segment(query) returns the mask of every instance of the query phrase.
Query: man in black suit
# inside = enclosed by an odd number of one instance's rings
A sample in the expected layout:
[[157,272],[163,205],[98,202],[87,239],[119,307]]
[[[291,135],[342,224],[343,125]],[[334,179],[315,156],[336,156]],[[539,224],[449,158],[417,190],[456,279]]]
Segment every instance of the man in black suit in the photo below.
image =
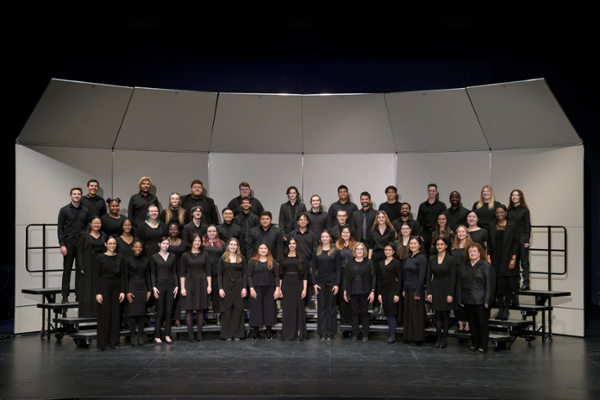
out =
[[191,186],[191,193],[181,197],[181,207],[191,213],[191,208],[195,206],[199,206],[203,209],[201,220],[202,225],[218,225],[218,214],[213,199],[204,195],[203,183],[197,179],[192,181]]
[[294,186],[290,186],[286,192],[289,200],[281,205],[279,216],[279,227],[282,231],[284,236],[284,240],[287,240],[287,238],[294,229],[296,229],[296,224],[297,216],[307,211],[305,205],[300,202],[298,189]]
[[355,238],[358,242],[363,242],[368,248],[371,238],[371,232],[375,220],[376,214],[375,210],[372,209],[371,196],[367,191],[361,193],[360,200],[362,208],[359,210],[354,212],[352,218],[352,226],[354,230]]

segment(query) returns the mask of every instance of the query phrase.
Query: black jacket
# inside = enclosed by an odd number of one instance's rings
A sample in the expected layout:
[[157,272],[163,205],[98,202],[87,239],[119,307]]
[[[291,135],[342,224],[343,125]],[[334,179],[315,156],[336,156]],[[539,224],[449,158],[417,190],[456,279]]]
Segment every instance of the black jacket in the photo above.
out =
[[212,224],[217,225],[219,221],[216,207],[213,199],[206,196],[202,196],[197,199],[188,194],[188,195],[181,196],[181,207],[191,213],[191,208],[198,205],[202,208],[202,214],[201,221],[203,225],[208,225]]
[[516,206],[518,207],[509,208],[507,214],[507,220],[513,222],[517,225],[517,231],[519,235],[520,240],[524,243],[529,243],[530,239],[531,231],[531,219],[529,210],[521,206]]
[[511,221],[507,221],[502,242],[502,248],[496,248],[495,243],[497,232],[495,223],[490,225],[490,238],[488,242],[488,254],[493,262],[494,259],[497,252],[500,252],[500,265],[492,265],[494,268],[498,277],[503,276],[519,276],[519,268],[515,265],[514,269],[510,271],[509,266],[510,262],[513,255],[519,257],[520,247],[520,243],[517,231],[517,225]]
[[494,270],[487,261],[480,259],[473,267],[470,261],[467,261],[458,268],[458,272],[456,288],[456,305],[467,304],[491,304],[493,300],[496,281]]
[[[354,294],[364,294],[375,290],[376,286],[376,276],[374,267],[372,262],[370,259],[364,258],[362,263],[356,263],[353,259],[346,268],[345,276],[344,291],[346,291],[347,296]],[[357,275],[360,275],[362,283],[362,293],[352,293],[352,283]]]
[[296,220],[297,216],[307,211],[304,204],[297,201],[295,206],[296,210],[295,216],[292,216],[292,206],[289,200],[288,202],[282,204],[280,208],[279,215],[279,228],[283,231],[284,237],[287,238],[292,231],[297,228],[296,224]]
[[282,257],[283,259],[283,234],[280,229],[273,225],[272,225],[265,231],[261,225],[252,228],[245,239],[246,241],[246,253],[249,258],[253,257],[261,242],[265,242],[270,250],[274,259],[279,262]]
[[363,222],[363,212],[362,208],[352,213],[352,220],[351,224],[354,230],[356,242],[362,242],[368,246],[372,239],[372,235],[371,231],[376,215],[376,211],[370,206],[366,213],[367,227],[367,236],[363,238],[362,220]]

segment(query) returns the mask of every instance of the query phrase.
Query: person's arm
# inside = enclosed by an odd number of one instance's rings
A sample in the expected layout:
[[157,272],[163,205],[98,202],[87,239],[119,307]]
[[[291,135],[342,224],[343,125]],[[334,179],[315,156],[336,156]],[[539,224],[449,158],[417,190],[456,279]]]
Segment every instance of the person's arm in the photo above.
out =
[[85,234],[83,233],[78,236],[77,241],[77,252],[76,265],[78,273],[80,272],[84,273],[84,255],[85,249],[84,242]]
[[402,263],[396,260],[391,261],[395,264],[396,274],[396,278],[398,282],[396,286],[396,291],[395,295],[399,297],[401,297],[402,291],[402,283],[403,279],[402,274]]
[[417,260],[415,260],[419,268],[419,278],[416,286],[415,293],[415,297],[420,296],[421,291],[422,293],[423,286],[425,283],[425,277],[427,269],[427,261],[424,255],[420,256],[422,257],[417,257]]
[[377,282],[375,270],[373,262],[370,259],[368,262],[370,270],[371,278],[371,283],[370,288],[371,292],[374,292],[375,291],[377,286]]
[[525,229],[525,231],[524,244],[528,245],[524,247],[529,247],[531,232],[531,221],[530,212],[528,209],[524,209]]
[[[337,286],[339,289],[341,277],[341,253],[338,249],[334,251],[335,262],[336,278],[334,286]],[[333,246],[333,243],[329,245]]]
[[223,257],[220,257],[218,267],[218,273],[217,282],[219,291],[223,290],[223,282],[224,264],[225,262]]
[[247,264],[247,272],[246,279],[247,285],[250,290],[254,290],[253,277],[254,270],[257,262],[258,261],[254,259],[250,259]]
[[317,281],[317,277],[316,275],[318,267],[318,259],[316,255],[316,250],[317,249],[313,250],[312,260],[311,271],[313,285],[316,285]]
[[218,224],[219,219],[216,207],[213,199],[208,199],[210,200],[209,202],[210,204],[208,208],[209,208],[209,212],[206,213],[210,216],[209,226],[211,224]]
[[432,266],[435,261],[437,264],[437,255],[431,255],[428,260],[426,273],[425,277],[426,287],[426,295],[429,301],[433,300],[429,300],[430,296],[434,296],[431,290],[432,273]]
[[248,276],[246,259],[242,256],[242,297],[246,297],[247,293],[247,278]]
[[512,266],[511,270],[515,268],[516,264],[516,261],[520,253],[520,241],[518,231],[518,227],[516,223],[513,223],[507,222],[507,226],[508,224],[512,225],[511,228],[512,235],[513,241],[511,247],[511,261],[509,265]]
[[65,247],[65,250],[63,256],[66,256],[65,238],[64,231],[64,227],[66,215],[66,214],[61,207],[58,215],[57,228],[58,241],[60,246],[61,246],[61,253],[63,252],[62,247]]
[[284,236],[287,240],[287,236],[288,237],[290,232],[288,232],[286,225],[287,220],[287,216],[285,213],[285,207],[284,207],[286,203],[285,203],[280,206],[280,208],[278,222],[280,230],[284,232]]
[[94,265],[93,271],[89,271],[89,273],[93,273],[94,275],[93,286],[93,291],[94,295],[96,295],[101,294],[99,285],[101,277],[102,263],[103,259],[104,259],[103,255],[99,255],[96,259]]
[[449,303],[453,301],[454,289],[456,285],[456,261],[453,256],[450,255],[448,258],[449,260],[450,277],[449,288],[448,297],[451,297],[448,302]]
[[275,286],[277,294],[277,297],[279,297],[278,295],[280,292],[280,286],[281,282],[280,275],[280,267],[278,262],[274,261],[273,262],[273,268],[272,268],[274,276]]

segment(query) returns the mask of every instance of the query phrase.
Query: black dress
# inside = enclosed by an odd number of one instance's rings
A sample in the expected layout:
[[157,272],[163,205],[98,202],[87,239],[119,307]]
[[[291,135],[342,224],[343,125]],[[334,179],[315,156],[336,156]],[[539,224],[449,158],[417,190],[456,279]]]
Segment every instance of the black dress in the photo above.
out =
[[[98,304],[96,300],[96,294],[94,290],[97,275],[95,271],[96,260],[98,256],[106,251],[105,245],[106,239],[104,232],[100,232],[100,236],[95,238],[89,234],[83,234],[78,237],[77,275],[79,278],[79,298],[78,317],[96,317],[98,314]],[[81,271],[85,272],[82,275]]]
[[97,342],[99,349],[108,346],[114,347],[118,345],[120,337],[120,322],[121,310],[119,298],[121,293],[125,293],[125,286],[124,259],[119,255],[113,255],[99,254],[95,262],[94,272],[96,276],[94,283],[94,291],[95,295],[102,295],[102,303],[98,307],[97,338]]
[[396,302],[393,301],[394,296],[402,297],[402,269],[400,260],[393,259],[386,265],[384,259],[380,264],[381,275],[379,291],[383,301],[382,305],[386,316],[400,316],[400,301]]
[[345,289],[345,282],[346,268],[354,259],[352,251],[349,247],[345,247],[338,251],[340,251],[341,260],[340,289],[338,293],[337,300],[340,316],[340,324],[351,324],[352,313],[351,309],[350,304],[345,301],[343,297],[343,291],[347,289]]
[[313,260],[312,276],[314,284],[319,286],[317,297],[317,302],[318,306],[317,313],[317,332],[319,336],[326,337],[331,337],[336,333],[337,327],[337,319],[336,294],[333,293],[333,289],[336,285],[339,291],[341,268],[341,258],[339,250],[335,249],[329,256],[327,251],[323,250],[321,254],[317,255],[317,249],[313,254],[312,260]]
[[224,253],[226,245],[225,242],[219,239],[219,246],[216,242],[212,244],[206,244],[202,252],[206,252],[209,256],[210,264],[210,275],[212,279],[211,283],[212,287],[211,293],[210,295],[212,306],[213,311],[217,313],[222,312],[221,299],[219,295],[218,284],[218,275],[219,261]]
[[207,290],[208,284],[207,279],[210,275],[210,262],[208,254],[203,251],[199,253],[186,252],[180,259],[180,267],[181,277],[185,277],[185,282],[186,296],[181,296],[180,303],[183,303],[183,309],[188,310],[204,310],[208,308],[208,297]]
[[484,203],[481,208],[477,209],[478,202],[475,202],[472,209],[477,215],[482,228],[489,232],[490,225],[494,224],[496,220],[496,216],[495,213],[497,208],[502,205],[498,201],[494,201],[493,208],[489,207],[490,203]]
[[225,291],[225,296],[221,302],[224,312],[221,321],[221,339],[230,339],[233,337],[239,339],[245,337],[244,314],[244,302],[240,292],[246,288],[247,276],[246,259],[242,256],[241,262],[237,263],[232,263],[222,257],[219,262],[219,270],[218,281],[219,289]]
[[[427,265],[427,261],[425,257],[421,252],[416,255],[407,257],[404,261],[403,268],[404,313],[404,339],[410,341],[425,341],[425,326],[426,316],[425,307],[424,288]],[[420,296],[419,300],[414,299],[415,296]]]
[[117,245],[116,252],[122,256],[125,260],[133,256],[133,252],[132,247],[134,238],[132,236],[132,242],[130,243],[125,242],[120,236],[116,236]]
[[[455,260],[456,266],[457,278],[458,280],[458,273],[460,269],[465,262],[465,251],[464,247],[459,249],[454,249],[450,251]],[[454,296],[454,310],[456,318],[460,321],[465,322],[467,321],[467,317],[464,307],[461,307],[456,298],[456,293]]]
[[427,293],[432,296],[433,308],[436,311],[450,311],[453,307],[453,303],[447,303],[447,296],[454,297],[455,293],[456,271],[456,261],[452,255],[447,252],[444,257],[442,263],[438,263],[438,255],[433,255],[429,257],[426,279],[427,289]]
[[147,222],[143,221],[136,228],[135,237],[139,239],[143,242],[144,246],[144,255],[150,258],[153,255],[159,252],[159,243],[162,238],[168,236],[168,231],[167,227],[163,222],[159,222],[157,228],[152,228]]
[[100,218],[102,222],[102,226],[101,230],[108,236],[112,236],[116,238],[120,232],[122,221],[126,218],[120,214],[118,218],[114,218],[108,214],[103,214]]
[[484,229],[478,229],[480,230],[469,232],[469,234],[472,242],[480,244],[487,253],[488,249],[488,245],[489,239],[488,231]]
[[133,302],[128,304],[128,317],[146,316],[146,301],[147,293],[152,291],[150,268],[150,262],[146,257],[134,255],[125,260],[125,294],[129,293],[133,294]]
[[307,282],[307,278],[308,272],[302,264],[302,272],[298,272],[298,265],[300,262],[297,257],[287,257],[281,262],[282,275],[281,273],[282,280],[281,287],[283,296],[282,303],[282,310],[283,314],[282,323],[282,335],[284,340],[292,340],[297,339],[304,340],[307,334],[306,330],[305,301],[300,297],[304,288],[304,282]]
[[[187,250],[187,243],[183,240],[181,240],[179,245],[169,245],[168,252],[172,254],[176,257],[178,268],[178,276],[183,276],[181,270],[181,265],[180,261],[182,256]],[[182,297],[179,291],[176,298],[174,301],[173,315],[175,320],[179,320],[181,317],[181,313],[185,310],[184,306],[184,302],[182,301]]]

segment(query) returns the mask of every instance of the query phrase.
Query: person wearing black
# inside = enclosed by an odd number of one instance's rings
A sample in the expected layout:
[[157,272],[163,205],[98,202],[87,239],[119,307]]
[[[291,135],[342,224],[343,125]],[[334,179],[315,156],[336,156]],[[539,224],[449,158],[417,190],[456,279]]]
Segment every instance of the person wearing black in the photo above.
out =
[[123,221],[126,217],[119,214],[121,200],[118,198],[113,199],[109,197],[106,201],[109,207],[109,213],[105,214],[100,217],[102,222],[102,230],[106,235],[115,237],[119,235],[119,233]]
[[307,284],[308,290],[307,294],[304,298],[307,308],[311,299],[312,277],[311,273],[313,260],[313,255],[318,246],[318,239],[314,232],[310,230],[310,221],[307,213],[298,215],[296,224],[299,228],[291,232],[290,237],[296,240],[298,249],[296,251],[301,251],[302,261],[307,272]]
[[456,262],[454,258],[448,251],[448,239],[441,237],[435,240],[436,254],[429,257],[426,278],[427,293],[427,298],[435,312],[435,320],[437,337],[437,341],[434,347],[439,348],[445,348],[447,345],[447,338],[450,321],[449,313],[453,306],[453,299],[455,290],[456,274]]
[[281,205],[279,215],[279,230],[280,228],[286,241],[292,231],[296,229],[296,224],[297,216],[307,211],[305,205],[300,202],[298,189],[294,186],[290,186],[286,192],[289,200]]
[[313,254],[312,280],[314,283],[314,289],[317,296],[318,309],[317,310],[317,332],[322,340],[331,340],[336,331],[337,314],[336,305],[336,296],[339,289],[341,270],[341,258],[340,253],[331,241],[331,236],[326,229],[321,235],[321,243]]
[[145,255],[150,257],[159,251],[159,243],[162,237],[168,236],[168,229],[165,223],[158,220],[159,212],[158,207],[154,205],[150,205],[148,208],[148,221],[143,221],[137,225],[135,232],[135,237],[139,239],[144,243]]
[[401,315],[401,307],[402,277],[402,269],[400,261],[394,258],[395,249],[393,243],[387,243],[384,250],[386,258],[380,263],[381,277],[379,284],[379,300],[383,307],[384,313],[387,318],[389,333],[389,338],[385,341],[389,344],[395,343],[395,333],[397,324],[397,320]]
[[[181,258],[188,248],[188,243],[181,239],[180,234],[179,225],[176,221],[168,225],[168,233],[169,245],[168,252],[176,257],[177,266],[181,266],[180,262]],[[185,310],[181,290],[180,290],[174,302],[173,307],[174,323],[177,328],[181,326],[180,318],[183,311]],[[181,272],[179,269],[177,275],[182,276]]]
[[[128,205],[128,216],[132,221],[134,226],[138,226],[141,222],[145,221],[149,205],[155,205],[158,209],[159,203],[157,196],[149,192],[152,186],[152,181],[150,177],[142,177],[138,183],[139,193],[132,195]],[[144,250],[148,250],[146,246]]]
[[212,290],[210,258],[207,252],[203,251],[203,245],[201,237],[197,234],[192,234],[190,238],[191,243],[188,247],[188,251],[181,256],[180,267],[181,301],[186,312],[186,322],[188,333],[188,340],[193,343],[197,342],[193,333],[193,312],[196,311],[197,339],[199,342],[203,342],[202,333],[202,329],[205,311],[208,307],[208,296]]
[[520,262],[522,272],[523,284],[520,290],[530,290],[530,274],[529,251],[531,231],[531,221],[530,212],[522,191],[518,189],[516,189],[511,192],[507,216],[507,220],[514,222],[517,226],[517,229],[520,241],[520,249],[518,261]]
[[[128,303],[127,314],[129,322],[130,334],[130,343],[134,346],[144,346],[144,322],[146,314],[146,306],[151,294],[152,289],[150,269],[150,263],[148,259],[142,255],[143,250],[143,246],[142,242],[136,239],[133,243],[132,248],[133,255],[125,260],[125,291]],[[136,323],[137,325],[137,339],[136,336]]]
[[105,251],[106,235],[101,230],[101,221],[99,217],[93,216],[88,224],[88,228],[79,235],[77,247],[78,254],[77,259],[79,283],[79,297],[78,316],[83,318],[96,317],[98,309],[95,290],[96,286],[96,274],[94,269],[96,264],[97,257]]
[[298,242],[291,236],[286,242],[284,253],[284,257],[280,265],[280,292],[282,296],[282,336],[284,340],[298,340],[303,341],[307,336],[305,309],[305,298],[307,294],[307,281],[308,271],[303,262],[302,251],[299,247]]
[[[354,259],[354,249],[357,243],[354,238],[353,231],[350,227],[344,227],[341,231],[340,236],[335,243],[337,249],[340,253],[341,261],[340,278],[341,288],[338,292],[338,298],[336,299],[338,304],[341,324],[347,325],[352,323],[352,311],[349,303],[344,300],[343,294],[345,287],[345,282],[346,270],[348,266]],[[345,334],[348,332],[342,332]]]
[[352,229],[350,222],[351,222],[348,218],[347,212],[344,210],[339,210],[337,214],[337,219],[338,223],[330,230],[331,235],[334,242],[337,242],[338,239],[341,231],[344,227],[348,227]]
[[467,226],[467,217],[469,210],[462,206],[460,193],[456,191],[452,191],[449,197],[449,201],[452,206],[446,210],[445,213],[447,217],[449,226],[452,231],[456,231],[456,228],[460,225]]
[[394,221],[401,217],[400,209],[401,207],[401,203],[397,201],[397,189],[394,185],[390,185],[385,189],[385,193],[388,200],[384,203],[380,204],[379,209],[381,211],[385,211],[390,221]]
[[400,218],[392,221],[392,224],[395,230],[399,233],[402,225],[406,222],[410,225],[412,233],[417,236],[420,235],[421,229],[420,223],[412,219],[411,207],[409,203],[403,202],[400,208]]
[[212,288],[210,292],[213,313],[221,313],[221,302],[218,292],[218,268],[219,262],[226,249],[226,243],[218,237],[217,228],[213,225],[207,226],[207,231],[205,235],[202,239],[203,247],[204,245],[203,251],[209,255],[210,265],[210,273]]
[[311,210],[306,214],[309,220],[309,229],[315,234],[317,238],[321,238],[321,233],[325,230],[329,230],[330,226],[330,223],[328,214],[324,212],[321,203],[321,199],[319,195],[313,195],[311,198]]
[[367,253],[367,248],[363,243],[359,242],[355,246],[353,254],[354,258],[347,267],[345,281],[344,300],[351,304],[352,318],[352,341],[357,341],[359,332],[359,320],[362,325],[362,342],[365,343],[369,341],[370,323],[368,308],[368,304],[374,302],[376,281],[375,272],[372,261],[366,257]]
[[445,204],[438,200],[438,196],[437,185],[434,183],[430,183],[427,188],[428,196],[428,200],[420,204],[418,211],[417,220],[421,225],[421,230],[420,235],[423,241],[424,249],[425,252],[431,247],[432,235],[438,216],[447,208]]
[[198,234],[201,238],[206,232],[207,225],[202,224],[203,212],[201,206],[194,206],[190,211],[191,217],[192,215],[192,220],[183,227],[182,239],[187,243],[189,243],[189,239],[192,234]]
[[474,203],[472,209],[477,215],[480,225],[484,229],[489,233],[490,227],[495,221],[495,212],[497,208],[502,204],[495,200],[493,189],[490,185],[484,185],[481,191],[479,201]]
[[[380,262],[385,259],[384,249],[386,244],[395,240],[397,235],[389,219],[384,211],[378,211],[370,232],[371,234],[371,240],[369,252],[369,259],[372,260],[375,267],[376,279],[376,284],[375,288],[377,291],[380,278]],[[374,313],[381,313],[381,304],[378,300],[379,294],[378,290],[375,294],[377,300],[375,303]]]
[[227,207],[232,209],[234,213],[234,216],[236,216],[242,212],[242,199],[246,198],[250,199],[252,212],[258,216],[261,215],[264,209],[260,201],[252,196],[250,185],[246,182],[242,182],[239,186],[239,190],[240,196],[234,198],[228,203]]
[[117,253],[119,254],[126,260],[133,255],[132,246],[134,239],[135,239],[132,233],[133,229],[132,223],[130,219],[126,217],[122,221],[121,226],[118,233],[119,236],[116,237],[117,245]]
[[177,223],[181,232],[184,226],[189,223],[192,219],[189,212],[181,206],[181,196],[177,193],[172,193],[169,199],[169,206],[163,210],[160,216],[161,221],[162,221],[168,226],[173,223]]
[[423,252],[423,244],[419,236],[413,236],[409,242],[409,256],[404,260],[403,267],[403,296],[405,300],[404,307],[404,339],[411,345],[419,345],[425,341],[425,324],[426,318],[424,293],[425,279],[427,267],[427,260]]
[[467,228],[472,242],[480,244],[487,253],[489,239],[489,235],[487,230],[483,229],[480,225],[478,216],[475,211],[471,211],[467,216]]
[[362,208],[356,211],[352,214],[352,219],[351,224],[354,230],[354,235],[357,242],[362,242],[370,248],[372,237],[372,231],[371,233],[376,216],[376,212],[372,209],[371,196],[367,191],[361,193],[360,200]]
[[[455,260],[457,274],[458,271],[465,262],[465,255],[466,251],[470,246],[472,242],[468,231],[466,227],[462,225],[458,225],[452,245],[451,253]],[[459,306],[455,301],[454,307],[455,306],[454,310],[457,321],[458,329],[458,333],[465,333],[470,332],[468,321],[464,308]]]
[[234,215],[232,209],[225,207],[222,213],[223,220],[222,224],[217,225],[217,231],[220,239],[227,243],[231,238],[236,238],[240,243],[244,243],[241,227],[233,222],[234,220]]
[[259,244],[265,243],[268,247],[275,260],[279,260],[283,255],[283,245],[284,243],[282,231],[271,223],[272,219],[272,214],[268,211],[263,211],[260,217],[260,225],[250,230],[246,238],[247,246],[247,254],[256,254]]
[[88,194],[82,196],[81,200],[81,204],[88,209],[88,212],[90,217],[94,215],[101,217],[107,213],[106,205],[104,200],[101,196],[97,195],[99,188],[99,182],[95,179],[90,179],[87,184]]
[[248,263],[248,269],[247,280],[250,293],[250,305],[249,324],[252,329],[251,337],[253,340],[261,338],[259,331],[262,326],[266,327],[266,338],[272,341],[274,334],[272,327],[277,322],[276,307],[275,300],[281,297],[280,286],[280,278],[279,265],[274,259],[267,244],[263,242],[258,247],[253,257]]
[[499,309],[496,319],[508,320],[511,305],[517,307],[519,304],[518,296],[519,292],[519,271],[516,267],[516,261],[519,254],[520,242],[516,224],[506,220],[506,206],[500,205],[496,210],[496,222],[490,226],[490,240],[488,244],[488,259],[495,271],[497,281],[496,292]]
[[338,188],[338,194],[339,200],[331,205],[329,208],[328,213],[329,218],[331,227],[335,226],[338,222],[336,218],[337,212],[341,209],[345,210],[348,216],[352,216],[353,212],[358,210],[357,206],[349,200],[349,191],[346,185],[340,185]]
[[171,318],[173,307],[173,302],[177,295],[179,289],[178,274],[178,268],[176,256],[168,252],[169,244],[169,237],[163,237],[159,242],[159,251],[150,257],[151,267],[151,278],[153,285],[153,292],[157,305],[155,323],[154,344],[160,344],[164,343],[161,337],[161,325],[164,318],[165,324],[165,330],[164,341],[168,344],[174,344],[170,337],[171,331]]
[[454,233],[450,228],[448,224],[448,218],[444,211],[443,213],[438,216],[432,235],[432,242],[431,246],[429,250],[429,254],[435,254],[436,250],[436,242],[438,238],[446,238],[447,243],[451,243],[453,239]]
[[[81,205],[82,188],[72,188],[70,192],[71,202],[60,209],[58,216],[57,232],[61,255],[63,256],[63,270],[61,291],[63,304],[67,304],[70,290],[71,271],[78,254],[78,237],[86,225],[89,216],[89,212],[87,208]],[[75,286],[76,290],[76,297],[78,297],[78,278],[79,274],[76,272]]]
[[202,224],[205,225],[213,224],[218,225],[218,213],[213,199],[204,195],[203,184],[200,180],[197,179],[192,181],[191,186],[191,193],[188,195],[181,196],[181,207],[188,211],[191,215],[193,207],[199,206],[203,210],[202,219]]
[[238,340],[245,337],[244,316],[244,303],[243,299],[247,294],[247,270],[246,261],[239,251],[240,246],[237,238],[230,238],[227,244],[227,249],[219,261],[219,271],[218,278],[219,294],[222,299],[223,313],[221,321],[221,338],[225,340]]
[[240,227],[242,236],[245,241],[240,241],[240,245],[244,245],[240,250],[242,255],[246,255],[247,247],[247,243],[250,230],[255,227],[259,226],[260,222],[260,218],[258,215],[251,211],[251,206],[252,207],[250,198],[244,197],[241,202],[242,211],[234,217],[234,223]]
[[125,270],[123,258],[115,252],[117,245],[115,238],[111,236],[107,240],[105,244],[106,252],[98,256],[95,262],[94,271],[96,278],[94,281],[94,288],[95,298],[98,303],[97,342],[98,348],[103,350],[109,347],[112,349],[118,348],[120,336],[120,323],[121,309],[120,304],[125,298]]
[[417,235],[413,235],[410,223],[404,222],[400,227],[396,252],[397,257],[401,262],[407,257],[410,251],[409,248],[409,242],[412,236],[419,236]]
[[471,330],[472,345],[469,350],[487,353],[489,336],[489,324],[487,311],[492,301],[494,295],[495,279],[494,270],[485,259],[485,253],[482,247],[477,243],[472,243],[468,248],[465,257],[465,261],[458,270],[456,292],[456,303],[465,309]]

